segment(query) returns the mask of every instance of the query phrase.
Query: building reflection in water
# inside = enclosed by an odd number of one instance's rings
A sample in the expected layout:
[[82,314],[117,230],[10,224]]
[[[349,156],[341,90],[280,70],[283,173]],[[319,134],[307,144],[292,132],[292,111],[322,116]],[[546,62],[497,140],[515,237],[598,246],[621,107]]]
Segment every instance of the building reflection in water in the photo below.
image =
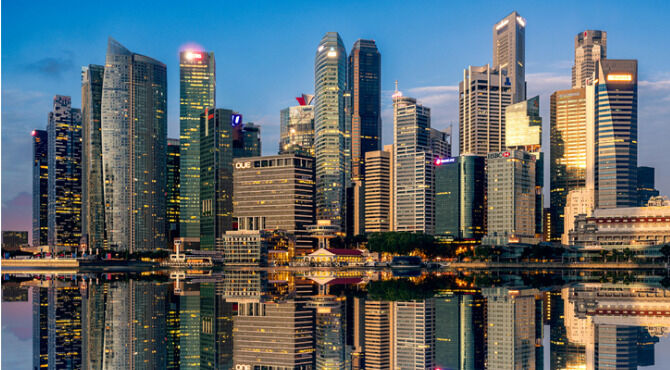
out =
[[[500,275],[429,275],[423,273],[411,278],[399,278],[380,271],[317,271],[304,274],[246,270],[209,273],[175,272],[144,275],[105,274],[72,276],[6,277],[7,287],[29,289],[33,310],[33,368],[140,369],[302,369],[606,369],[634,369],[655,364],[655,351],[670,344],[665,338],[670,327],[670,291],[661,287],[658,277],[629,283],[602,283],[602,276],[572,278],[569,284],[551,277],[546,284],[529,281],[528,276]],[[549,338],[549,363],[544,364],[543,336]]]

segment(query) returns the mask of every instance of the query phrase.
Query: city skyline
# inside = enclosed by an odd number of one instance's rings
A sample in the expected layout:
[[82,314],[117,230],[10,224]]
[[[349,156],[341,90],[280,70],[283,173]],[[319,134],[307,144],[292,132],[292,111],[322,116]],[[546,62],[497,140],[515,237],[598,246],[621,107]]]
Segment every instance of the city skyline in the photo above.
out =
[[[3,224],[3,229],[30,228],[30,193],[18,184],[30,182],[30,131],[45,125],[50,100],[57,94],[72,96],[72,107],[81,107],[80,82],[79,74],[83,65],[103,63],[106,35],[114,37],[133,51],[156,58],[167,65],[168,105],[168,137],[178,137],[179,126],[178,91],[178,48],[194,41],[220,55],[232,50],[239,50],[218,66],[219,83],[217,87],[218,107],[232,109],[245,115],[245,120],[259,124],[263,130],[264,154],[276,154],[279,134],[279,110],[294,104],[293,100],[302,90],[312,94],[314,46],[326,31],[336,31],[341,33],[346,51],[359,38],[374,38],[384,56],[382,90],[383,144],[392,141],[392,116],[390,96],[394,79],[399,80],[400,89],[431,109],[431,126],[443,130],[452,122],[457,136],[457,106],[455,87],[465,66],[491,63],[491,25],[515,10],[528,22],[526,49],[528,96],[540,95],[544,128],[543,147],[547,148],[549,94],[556,90],[570,88],[574,35],[585,29],[601,29],[608,32],[608,54],[620,58],[634,58],[640,61],[639,78],[640,84],[639,113],[640,146],[639,165],[656,166],[657,186],[663,194],[668,194],[670,171],[663,167],[661,145],[653,145],[655,131],[663,128],[663,101],[670,92],[670,84],[660,64],[664,59],[664,51],[650,55],[652,48],[645,48],[631,41],[634,35],[646,32],[622,27],[617,21],[624,13],[622,9],[612,9],[592,20],[587,17],[567,17],[551,20],[537,14],[549,6],[538,10],[519,4],[511,4],[504,6],[492,6],[478,19],[464,27],[467,34],[460,41],[453,39],[441,50],[416,46],[429,59],[435,59],[431,68],[398,52],[408,46],[403,37],[417,36],[431,27],[438,38],[445,38],[450,28],[439,29],[436,25],[420,27],[401,36],[386,23],[371,25],[366,29],[337,20],[316,26],[312,25],[299,36],[272,36],[278,39],[271,46],[291,51],[274,58],[277,62],[271,65],[255,62],[244,68],[236,65],[264,48],[224,47],[225,43],[216,45],[209,35],[197,34],[197,27],[169,42],[177,45],[165,46],[168,36],[138,38],[108,27],[95,25],[87,38],[84,55],[50,51],[64,41],[52,40],[54,45],[21,59],[25,49],[40,45],[31,41],[31,33],[21,36],[13,35],[11,29],[7,29],[3,59],[5,63],[2,143],[6,159],[3,163],[3,211],[13,211],[12,223]],[[65,33],[57,27],[54,33],[70,43],[75,50],[82,41],[76,26]],[[10,5],[2,8],[17,17],[7,17],[9,25],[22,18]],[[537,43],[551,34],[552,51],[539,52],[548,46]],[[286,74],[291,82],[279,90],[275,85],[283,80]],[[550,32],[552,22],[564,21],[559,30]],[[380,11],[392,13],[398,11],[397,6],[392,4]],[[263,76],[266,80],[263,86],[255,86],[254,79]],[[446,6],[444,15],[458,9],[459,5]],[[469,45],[466,52],[454,53],[464,45]],[[259,36],[252,33],[246,36],[250,41]],[[149,23],[155,22],[161,17],[159,12]],[[25,210],[20,207],[23,196],[26,202]],[[338,12],[352,8],[344,5]],[[239,72],[257,72],[260,76]],[[43,42],[48,42],[53,35],[49,35]],[[299,64],[285,66],[298,60]],[[242,35],[237,29],[233,35]],[[306,9],[307,14],[316,10]]]

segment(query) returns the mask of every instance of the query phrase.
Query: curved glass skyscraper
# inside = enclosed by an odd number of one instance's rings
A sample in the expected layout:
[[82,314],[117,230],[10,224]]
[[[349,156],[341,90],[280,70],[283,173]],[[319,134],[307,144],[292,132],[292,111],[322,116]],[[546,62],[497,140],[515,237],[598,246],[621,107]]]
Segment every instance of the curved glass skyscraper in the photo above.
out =
[[163,63],[142,55],[134,54],[116,41],[109,38],[102,94],[102,143],[105,215],[108,242],[111,249],[124,251],[153,250],[166,247],[165,238],[165,225],[166,203],[165,199],[166,179],[167,113],[167,86],[166,67]]
[[331,220],[333,224],[342,226],[343,222],[345,186],[345,128],[344,92],[346,85],[346,53],[343,42],[338,33],[329,31],[322,39],[318,47],[315,60],[315,135],[317,210],[317,220]]

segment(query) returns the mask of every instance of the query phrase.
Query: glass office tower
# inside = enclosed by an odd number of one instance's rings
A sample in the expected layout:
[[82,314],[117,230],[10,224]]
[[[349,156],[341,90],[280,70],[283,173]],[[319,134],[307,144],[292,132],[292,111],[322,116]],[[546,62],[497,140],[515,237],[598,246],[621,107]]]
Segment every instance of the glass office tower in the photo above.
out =
[[67,252],[75,250],[79,245],[81,233],[81,110],[71,107],[71,97],[58,95],[53,99],[53,111],[49,113],[47,129],[49,138],[48,146],[48,243],[52,253]]
[[166,247],[165,236],[166,194],[167,94],[167,82],[166,65],[156,60],[132,52],[110,37],[108,45],[102,95],[102,146],[106,228],[109,247],[114,250],[123,251],[153,250]]
[[102,90],[103,86],[104,66],[96,65],[90,65],[82,68],[82,188],[82,233],[86,238],[89,250],[97,250],[105,248],[105,223],[102,160],[101,115]]
[[280,111],[280,133],[279,154],[285,154],[289,153],[296,154],[305,154],[314,157],[314,107],[312,103],[314,96],[312,95],[303,94],[302,96],[297,98],[299,105],[285,108]]
[[32,239],[32,246],[40,246],[48,244],[48,150],[48,132],[44,130],[32,130],[33,146],[33,186]]
[[202,204],[200,218],[200,249],[205,250],[215,250],[218,241],[227,231],[232,230],[233,197],[233,150],[232,125],[240,116],[227,109],[218,109],[212,110],[206,109],[201,116],[200,133],[201,142],[200,147],[200,196]]
[[507,69],[512,89],[512,104],[526,99],[525,66],[525,32],[526,20],[515,11],[494,25],[493,30],[493,67],[497,69],[503,68]]
[[345,173],[345,111],[344,92],[346,84],[346,53],[343,42],[338,33],[329,31],[322,39],[318,46],[315,61],[315,136],[317,211],[317,220],[331,220],[334,225],[343,226],[344,217],[345,193],[346,178]]
[[216,81],[214,52],[187,50],[179,53],[180,65],[180,159],[181,163],[180,182],[180,229],[181,237],[190,238],[199,238],[200,232],[199,218],[200,214],[200,128],[200,116],[206,108],[212,109],[216,107],[215,103]]
[[179,201],[180,191],[180,139],[168,139],[167,146],[167,153],[166,186],[167,193],[166,206],[167,211],[166,216],[166,238],[168,242],[168,248],[172,246],[174,239],[180,237],[180,205]]

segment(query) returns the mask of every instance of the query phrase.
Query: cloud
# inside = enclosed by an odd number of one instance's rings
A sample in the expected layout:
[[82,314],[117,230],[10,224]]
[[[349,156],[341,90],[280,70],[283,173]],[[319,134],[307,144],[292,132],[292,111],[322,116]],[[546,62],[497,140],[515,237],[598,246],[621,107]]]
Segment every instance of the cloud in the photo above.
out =
[[66,52],[66,56],[62,57],[51,57],[43,58],[32,63],[27,64],[25,68],[28,71],[38,73],[48,77],[56,78],[60,78],[63,73],[76,67],[73,58],[73,54],[70,52]]

